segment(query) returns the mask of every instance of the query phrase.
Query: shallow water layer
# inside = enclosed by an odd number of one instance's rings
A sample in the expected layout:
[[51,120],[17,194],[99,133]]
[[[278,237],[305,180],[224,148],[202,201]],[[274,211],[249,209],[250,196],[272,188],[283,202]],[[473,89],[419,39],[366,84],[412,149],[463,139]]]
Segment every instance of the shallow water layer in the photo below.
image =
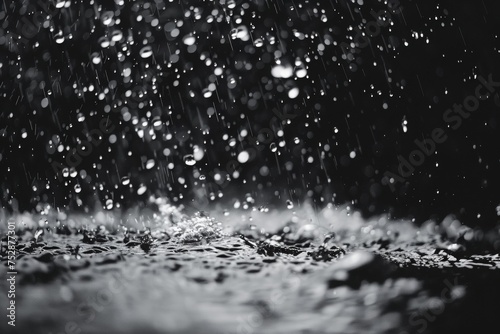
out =
[[[409,222],[392,222],[384,218],[365,221],[355,213],[331,207],[316,212],[306,205],[295,210],[275,210],[261,209],[205,213],[186,215],[177,208],[164,203],[150,216],[113,216],[100,213],[88,215],[49,213],[45,216],[19,215],[6,219],[16,222],[18,237],[16,267],[16,332],[22,333],[415,333],[472,330],[484,328],[495,319],[494,314],[500,310],[498,281],[500,270],[500,257],[495,249],[497,236],[470,229],[451,219],[418,227]],[[1,257],[5,264],[7,239],[3,237]],[[14,329],[3,320],[0,326],[10,332]],[[1,277],[7,276],[7,266],[1,265]],[[7,282],[1,280],[2,291],[7,291]],[[4,310],[6,294],[0,296]]]

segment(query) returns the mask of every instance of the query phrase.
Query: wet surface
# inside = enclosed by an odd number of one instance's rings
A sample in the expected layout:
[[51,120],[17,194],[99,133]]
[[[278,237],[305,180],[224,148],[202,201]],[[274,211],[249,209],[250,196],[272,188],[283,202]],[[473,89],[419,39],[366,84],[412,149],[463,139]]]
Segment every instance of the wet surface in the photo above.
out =
[[[468,0],[409,1],[220,0],[216,1],[185,0],[93,1],[62,0],[58,1],[11,1],[0,4],[0,155],[1,207],[11,211],[37,210],[47,202],[56,207],[80,210],[102,206],[109,210],[140,205],[152,195],[166,196],[178,206],[196,203],[198,210],[208,210],[212,201],[233,196],[243,203],[249,195],[263,203],[302,202],[309,199],[321,208],[330,203],[351,205],[368,217],[389,212],[396,218],[415,217],[420,223],[432,217],[439,221],[451,213],[470,226],[494,227],[498,222],[499,197],[490,194],[500,186],[498,111],[500,104],[499,2],[494,0],[484,0],[478,5]],[[485,94],[473,114],[452,112],[477,92]],[[430,141],[436,129],[446,140]],[[409,165],[415,153],[423,160]]]
[[[95,215],[67,215],[66,223],[52,221],[51,217],[18,216],[10,219],[24,219],[18,230],[17,285],[17,333],[71,333],[79,330],[83,333],[406,333],[416,333],[486,329],[500,307],[499,298],[500,258],[497,252],[485,251],[488,238],[494,239],[493,235],[483,235],[481,253],[468,236],[478,232],[450,220],[438,224],[430,222],[418,229],[410,222],[391,222],[384,218],[367,222],[347,210],[327,208],[313,215],[307,205],[296,210],[234,211],[213,219],[206,213],[188,216],[164,202],[152,217],[125,220],[125,216]],[[5,258],[5,237],[2,243],[2,263]],[[7,265],[1,265],[0,272],[5,277]]]

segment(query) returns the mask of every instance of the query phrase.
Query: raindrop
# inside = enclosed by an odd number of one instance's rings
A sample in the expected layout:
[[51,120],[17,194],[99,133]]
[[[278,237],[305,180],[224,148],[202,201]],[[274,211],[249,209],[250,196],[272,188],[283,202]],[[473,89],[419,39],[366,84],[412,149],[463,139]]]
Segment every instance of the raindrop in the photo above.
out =
[[92,62],[92,63],[97,65],[97,64],[101,63],[101,61],[100,54],[98,52],[94,52],[94,54],[93,52],[91,56]]
[[116,31],[113,31],[111,39],[116,42],[120,41],[123,37],[123,33],[119,30],[114,30]]
[[162,124],[162,122],[160,118],[158,117],[154,119],[153,122],[153,126],[156,128],[160,127]]
[[407,126],[408,123],[406,119],[406,116],[405,116],[402,121],[402,126],[403,132],[405,132],[406,133],[408,129]]
[[155,163],[154,159],[149,159],[146,164],[146,169],[148,169],[148,170],[153,168],[155,164]]
[[293,68],[290,66],[276,65],[278,66],[273,67],[271,71],[272,76],[276,77],[277,78],[288,78],[292,77],[293,73]]
[[63,178],[64,177],[68,177],[69,175],[69,170],[68,168],[64,168],[62,171]]
[[243,26],[240,26],[231,30],[231,37],[233,40],[236,39],[240,39],[243,41],[248,41],[249,39],[249,35],[247,27],[242,25]]
[[189,166],[192,166],[196,164],[196,161],[193,155],[189,154],[184,156],[184,163]]
[[307,73],[307,71],[304,67],[300,67],[296,69],[295,73],[298,78],[302,78],[306,77]]
[[289,98],[294,99],[299,95],[299,89],[295,87],[291,89],[290,90],[288,93]]
[[55,7],[59,9],[64,7],[66,0],[57,0],[55,4]]
[[78,184],[77,183],[74,187],[74,189],[76,193],[80,193],[81,191],[81,186]]
[[111,11],[106,11],[101,15],[101,19],[102,23],[106,26],[112,25],[113,21],[113,19],[114,13]]
[[122,185],[126,185],[130,184],[130,178],[127,176],[125,176],[121,178],[121,181]]
[[276,152],[277,150],[277,146],[274,142],[270,144],[269,147],[272,152]]
[[193,155],[195,160],[198,161],[202,160],[204,156],[205,153],[204,152],[201,148],[196,145],[195,145],[193,149],[194,154]]
[[191,45],[195,44],[196,40],[196,39],[197,38],[192,35],[186,35],[183,39],[183,43],[186,45]]
[[107,37],[103,36],[98,39],[98,42],[102,48],[106,48],[109,47],[110,43],[109,39]]
[[250,156],[248,152],[246,151],[242,151],[238,154],[237,161],[241,163],[245,163],[249,160]]
[[152,47],[148,45],[142,48],[139,53],[142,58],[148,58],[152,56]]
[[113,207],[113,201],[112,199],[108,199],[107,201],[106,199],[106,209],[111,210]]
[[207,88],[203,89],[202,93],[204,98],[208,98],[212,96],[212,92]]
[[137,191],[137,194],[140,195],[144,194],[146,192],[147,188],[144,184],[141,184]]
[[228,88],[232,89],[236,87],[237,85],[236,78],[235,80],[234,76],[229,76],[228,79]]
[[293,209],[294,207],[294,205],[292,201],[290,200],[288,200],[286,201],[287,209]]
[[61,44],[65,41],[65,37],[64,37],[62,32],[60,32],[55,35],[55,40],[57,44]]

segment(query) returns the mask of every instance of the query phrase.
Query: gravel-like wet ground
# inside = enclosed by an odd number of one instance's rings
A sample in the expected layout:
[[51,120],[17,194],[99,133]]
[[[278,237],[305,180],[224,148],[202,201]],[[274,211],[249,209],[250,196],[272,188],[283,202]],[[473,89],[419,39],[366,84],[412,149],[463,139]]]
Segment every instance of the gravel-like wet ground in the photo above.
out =
[[[439,224],[429,222],[418,229],[410,222],[391,222],[384,218],[365,221],[347,210],[328,208],[316,213],[306,206],[293,210],[277,210],[259,209],[218,214],[219,209],[211,213],[188,216],[164,202],[156,213],[114,216],[107,214],[82,215],[50,214],[43,216],[18,215],[8,220],[16,221],[19,240],[17,246],[16,333],[401,333],[488,332],[492,332],[500,306],[499,298],[500,258],[497,247],[498,231],[483,232],[467,228],[450,218]],[[6,237],[2,241],[2,263],[7,264]],[[13,331],[3,319],[1,333]],[[7,265],[1,265],[1,277],[6,277]],[[7,283],[1,280],[2,291],[6,291]],[[4,310],[6,294],[0,296]]]

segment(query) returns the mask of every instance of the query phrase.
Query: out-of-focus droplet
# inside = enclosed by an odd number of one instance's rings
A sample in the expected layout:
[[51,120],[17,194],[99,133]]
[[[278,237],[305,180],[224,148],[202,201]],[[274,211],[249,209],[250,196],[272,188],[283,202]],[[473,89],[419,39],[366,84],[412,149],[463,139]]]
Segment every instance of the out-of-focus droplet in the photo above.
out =
[[277,65],[271,69],[271,73],[273,77],[280,78],[289,78],[293,76],[293,68],[290,66]]
[[245,163],[249,160],[250,156],[248,152],[246,151],[242,151],[238,154],[237,161],[241,163]]
[[65,5],[66,0],[57,0],[55,4],[55,7],[59,9],[64,7]]
[[155,162],[154,159],[149,159],[146,163],[146,169],[148,169],[148,170],[153,168],[155,166]]
[[288,93],[289,98],[292,99],[296,99],[294,98],[298,97],[299,93],[299,89],[297,87],[293,87],[295,88],[290,89]]
[[137,194],[140,195],[144,194],[146,192],[147,188],[145,185],[141,184],[137,191]]
[[108,26],[112,25],[113,21],[114,22],[113,18],[114,16],[114,12],[110,11],[105,11],[101,16],[101,23],[102,21],[103,25]]
[[183,43],[188,46],[191,45],[195,44],[196,40],[196,37],[191,34],[190,35],[186,35],[183,39]]

